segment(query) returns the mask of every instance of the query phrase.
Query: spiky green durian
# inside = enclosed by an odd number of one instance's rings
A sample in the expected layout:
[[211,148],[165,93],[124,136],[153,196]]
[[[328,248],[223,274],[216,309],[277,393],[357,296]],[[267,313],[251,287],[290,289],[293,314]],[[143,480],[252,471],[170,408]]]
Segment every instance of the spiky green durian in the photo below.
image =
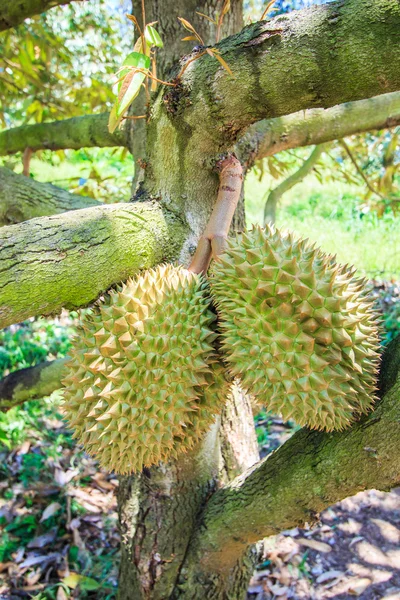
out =
[[340,430],[348,426],[358,414],[368,412],[373,406],[378,362],[378,326],[372,303],[365,291],[364,281],[354,278],[354,269],[337,264],[334,258],[309,245],[307,240],[299,240],[268,227],[264,230],[258,227],[229,241],[225,251],[213,267],[210,283],[219,313],[223,347],[231,374],[240,378],[245,388],[272,411],[281,414],[285,420],[294,419],[298,424],[317,429]]
[[64,381],[64,411],[75,434],[89,453],[95,455],[103,466],[118,473],[129,473],[174,457],[194,446],[221,408],[227,385],[212,345],[216,335],[211,328],[216,316],[209,309],[210,301],[205,280],[181,267],[162,265],[126,282],[118,289],[110,292],[82,321],[80,330],[74,342]]

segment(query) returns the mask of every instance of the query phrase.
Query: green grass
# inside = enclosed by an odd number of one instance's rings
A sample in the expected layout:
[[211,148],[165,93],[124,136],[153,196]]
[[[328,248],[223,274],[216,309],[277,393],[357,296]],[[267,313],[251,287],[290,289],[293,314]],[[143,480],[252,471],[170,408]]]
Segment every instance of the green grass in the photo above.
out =
[[[374,212],[363,212],[362,188],[338,182],[320,184],[312,175],[287,193],[283,198],[277,212],[277,227],[288,229],[319,244],[323,250],[338,255],[338,262],[354,264],[361,273],[369,278],[400,279],[400,217],[389,212],[379,219]],[[278,182],[267,175],[260,182],[253,172],[246,179],[245,190],[247,224],[263,224],[263,214],[264,204],[269,190],[276,186]]]

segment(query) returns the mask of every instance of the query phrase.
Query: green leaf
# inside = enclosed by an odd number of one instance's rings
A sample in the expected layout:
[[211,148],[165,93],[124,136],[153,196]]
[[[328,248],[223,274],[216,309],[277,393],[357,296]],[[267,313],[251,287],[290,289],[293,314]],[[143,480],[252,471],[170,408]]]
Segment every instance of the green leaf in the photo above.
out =
[[112,134],[120,123],[124,115],[133,101],[139,93],[142,84],[146,77],[146,72],[135,71],[135,68],[139,68],[148,72],[151,65],[151,61],[149,57],[141,53],[136,52],[132,52],[125,59],[123,65],[128,68],[122,69],[119,75],[121,79],[117,87],[118,91],[118,98],[111,111],[109,119],[108,128]]
[[[126,75],[126,76],[122,83],[118,100],[116,104],[116,116],[119,117],[123,115],[129,107],[138,94],[141,86],[146,77],[146,73],[136,71],[132,71]],[[147,67],[140,67],[145,69],[148,71],[150,64],[150,59]]]
[[150,66],[150,58],[145,55],[141,53],[137,52],[132,52],[128,54],[123,63],[122,66],[129,66],[136,67],[145,68]]
[[62,580],[62,583],[72,589],[74,589],[79,586],[81,590],[90,591],[94,591],[100,589],[100,584],[95,580],[89,577],[77,574],[77,573],[72,572]]
[[121,120],[121,118],[119,119],[117,118],[116,113],[116,105],[115,103],[111,110],[108,123],[108,129],[110,133],[113,133],[118,126]]
[[157,47],[162,48],[163,46],[163,42],[159,34],[156,29],[152,26],[151,25],[147,25],[144,32],[144,36],[147,43],[150,47]]
[[[131,52],[125,59],[122,64],[122,67],[126,66],[130,67],[149,68],[151,62],[149,57],[140,52]],[[128,74],[130,70],[129,68],[125,69],[121,69],[119,74],[119,78],[124,78]],[[123,81],[121,79],[118,84],[117,88],[119,94]]]

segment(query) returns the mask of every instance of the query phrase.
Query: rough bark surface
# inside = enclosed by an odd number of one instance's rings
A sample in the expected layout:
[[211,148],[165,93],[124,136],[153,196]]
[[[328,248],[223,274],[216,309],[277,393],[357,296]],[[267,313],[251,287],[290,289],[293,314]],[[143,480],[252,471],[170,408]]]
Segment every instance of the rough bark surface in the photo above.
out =
[[[194,598],[194,591],[181,582],[183,564],[202,508],[212,494],[220,485],[258,460],[258,453],[252,416],[248,400],[235,387],[221,417],[211,429],[199,448],[176,463],[146,470],[138,477],[122,478],[119,492],[120,521],[122,532],[122,551],[119,596],[119,600],[162,600],[180,598]],[[216,594],[231,594],[217,597],[241,599],[245,591],[257,554],[256,548],[249,548],[245,552],[228,585],[217,580]],[[200,598],[215,598],[204,591]],[[248,438],[241,437],[246,430]],[[231,436],[236,430],[236,440]],[[233,440],[234,448],[228,448]],[[230,459],[224,459],[230,453]]]
[[0,132],[0,155],[9,155],[29,148],[34,151],[41,149],[57,150],[62,149],[79,149],[85,147],[127,146],[127,134],[124,129],[118,129],[111,135],[108,130],[108,123],[109,113],[101,113],[101,114],[81,116],[63,120],[29,125],[25,125]]
[[[217,31],[215,25],[197,13],[202,13],[215,20],[217,11],[221,9],[223,3],[219,0],[165,0],[147,0],[146,5],[146,18],[147,22],[157,21],[157,26],[163,40],[166,50],[158,53],[157,60],[157,71],[162,80],[168,76],[172,68],[178,63],[182,56],[189,54],[194,46],[199,46],[197,41],[181,41],[189,34],[178,21],[178,17],[182,17],[189,21],[200,35],[206,45],[215,45]],[[220,39],[238,31],[243,27],[243,0],[231,0],[230,9],[223,21]],[[141,24],[142,20],[141,0],[132,0],[133,12]]]
[[254,160],[273,155],[284,150],[303,146],[316,145],[346,137],[354,134],[394,127],[400,125],[400,92],[392,92],[367,99],[344,103],[327,109],[319,108],[306,110],[269,120],[264,120],[251,126],[237,144],[238,155],[246,161],[250,159]]
[[190,547],[193,555],[187,558],[192,567],[191,575],[195,580],[207,570],[227,578],[230,571],[250,543],[283,530],[315,522],[322,510],[340,500],[363,490],[373,488],[388,490],[399,485],[400,481],[398,450],[400,443],[400,337],[388,346],[380,374],[382,398],[373,412],[344,432],[328,433],[312,431],[305,428],[297,433],[277,451],[214,494],[205,507],[200,526]]
[[44,12],[56,6],[61,5],[68,4],[73,0],[0,0],[0,31],[2,31],[18,25],[25,19]]
[[111,286],[124,280],[138,271],[165,260],[173,260],[179,252],[185,230],[180,219],[170,212],[165,211],[155,202],[131,204],[118,204],[72,211],[58,215],[33,219],[24,223],[2,228],[0,244],[0,327],[38,315],[59,312],[62,307],[72,309],[89,304]]
[[41,363],[35,366],[19,370],[10,374],[0,381],[0,410],[7,410],[12,407],[23,403],[28,400],[39,399],[49,395],[53,392],[61,387],[62,371],[66,360],[65,358]]
[[347,0],[328,4],[278,17],[267,22],[250,25],[237,35],[228,37],[218,45],[223,57],[233,68],[235,77],[231,77],[216,60],[208,56],[194,61],[185,72],[180,87],[161,90],[153,106],[149,124],[145,179],[141,192],[160,199],[165,205],[184,214],[192,231],[183,249],[181,258],[187,261],[189,247],[196,243],[210,209],[209,197],[216,198],[218,179],[212,168],[218,155],[230,149],[244,129],[257,120],[276,117],[311,107],[327,107],[346,101],[353,101],[400,88],[400,45],[398,41],[398,29],[400,25],[400,4],[394,0]]
[[0,167],[0,226],[15,224],[38,217],[51,215],[93,206],[101,206],[102,203],[92,198],[71,194],[64,190],[50,184],[38,182],[23,175],[16,174],[4,167]]

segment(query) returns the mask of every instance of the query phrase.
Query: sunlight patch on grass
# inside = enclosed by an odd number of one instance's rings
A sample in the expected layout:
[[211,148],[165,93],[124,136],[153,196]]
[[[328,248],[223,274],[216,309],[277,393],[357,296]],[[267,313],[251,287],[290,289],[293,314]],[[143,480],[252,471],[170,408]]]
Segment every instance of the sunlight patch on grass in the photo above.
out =
[[[400,277],[400,218],[390,213],[379,219],[375,213],[366,210],[362,195],[364,190],[355,186],[342,183],[332,183],[320,184],[313,176],[309,178],[288,192],[284,197],[282,203],[277,212],[277,227],[288,229],[303,237],[307,237],[321,246],[323,250],[337,255],[338,261],[355,265],[360,273],[370,278],[383,278],[388,279]],[[263,207],[269,191],[278,184],[267,174],[260,182],[253,172],[246,179],[245,188],[246,211],[248,227],[252,224],[263,224]]]

